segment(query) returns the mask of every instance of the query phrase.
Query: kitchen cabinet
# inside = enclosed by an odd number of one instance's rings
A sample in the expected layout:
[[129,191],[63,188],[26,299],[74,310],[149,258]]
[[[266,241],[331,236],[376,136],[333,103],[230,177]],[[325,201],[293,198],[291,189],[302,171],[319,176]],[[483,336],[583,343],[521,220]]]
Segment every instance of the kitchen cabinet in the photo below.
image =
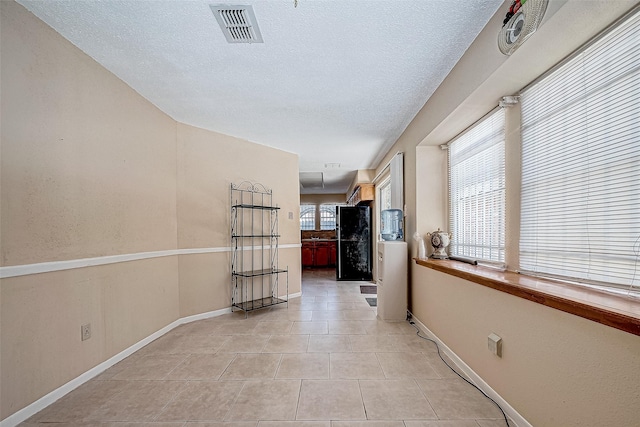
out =
[[301,250],[302,266],[305,267],[328,267],[335,266],[336,258],[336,240],[325,240],[313,239],[303,241]]
[[375,188],[373,184],[366,183],[362,183],[355,187],[353,192],[347,201],[347,205],[352,206],[356,206],[362,204],[367,204],[373,201],[375,193]]
[[301,252],[302,264],[304,267],[313,266],[313,255],[314,251],[313,244],[307,243],[308,242],[303,242]]

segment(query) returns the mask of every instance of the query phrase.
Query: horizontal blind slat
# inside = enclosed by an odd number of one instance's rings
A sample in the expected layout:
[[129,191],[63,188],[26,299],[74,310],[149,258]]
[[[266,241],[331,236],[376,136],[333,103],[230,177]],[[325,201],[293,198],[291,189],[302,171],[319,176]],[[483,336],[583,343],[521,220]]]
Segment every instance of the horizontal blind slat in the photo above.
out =
[[522,163],[520,248],[520,269],[588,281],[607,282],[615,286],[640,286],[640,272],[636,272],[640,258],[640,13],[636,13],[576,57],[521,93],[522,129]]

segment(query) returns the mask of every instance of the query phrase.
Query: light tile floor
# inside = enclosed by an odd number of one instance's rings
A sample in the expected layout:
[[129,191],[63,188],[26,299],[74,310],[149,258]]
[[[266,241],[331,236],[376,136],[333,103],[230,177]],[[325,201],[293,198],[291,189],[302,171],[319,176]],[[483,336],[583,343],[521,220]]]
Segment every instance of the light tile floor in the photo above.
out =
[[282,305],[250,313],[247,319],[239,312],[180,326],[78,388],[32,417],[20,426],[26,427],[53,423],[57,426],[266,427],[505,427],[505,422],[496,406],[450,371],[438,357],[434,344],[416,337],[415,330],[408,322],[384,322],[376,319],[376,309],[369,306],[359,288],[362,282],[336,282],[334,270],[304,270],[301,297]]

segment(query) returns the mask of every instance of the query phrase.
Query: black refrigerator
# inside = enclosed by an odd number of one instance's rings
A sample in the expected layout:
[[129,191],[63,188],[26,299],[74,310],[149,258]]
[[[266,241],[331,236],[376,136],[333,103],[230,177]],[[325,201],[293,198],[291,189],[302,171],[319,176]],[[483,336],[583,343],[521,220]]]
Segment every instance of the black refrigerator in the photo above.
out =
[[366,281],[372,280],[372,257],[371,216],[370,207],[366,206],[337,206],[336,226],[337,240],[337,280]]

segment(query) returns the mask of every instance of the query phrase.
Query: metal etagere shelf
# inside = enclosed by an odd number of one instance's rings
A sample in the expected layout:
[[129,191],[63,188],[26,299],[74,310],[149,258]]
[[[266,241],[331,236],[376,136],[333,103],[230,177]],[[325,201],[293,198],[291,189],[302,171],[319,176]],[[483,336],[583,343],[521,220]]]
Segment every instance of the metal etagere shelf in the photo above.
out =
[[[280,208],[273,205],[272,190],[265,188],[262,184],[245,181],[239,184],[231,184],[231,248],[232,310],[239,309],[247,312],[288,302],[288,269],[278,267],[278,213]],[[279,288],[282,274],[286,281],[284,297],[280,295]]]

